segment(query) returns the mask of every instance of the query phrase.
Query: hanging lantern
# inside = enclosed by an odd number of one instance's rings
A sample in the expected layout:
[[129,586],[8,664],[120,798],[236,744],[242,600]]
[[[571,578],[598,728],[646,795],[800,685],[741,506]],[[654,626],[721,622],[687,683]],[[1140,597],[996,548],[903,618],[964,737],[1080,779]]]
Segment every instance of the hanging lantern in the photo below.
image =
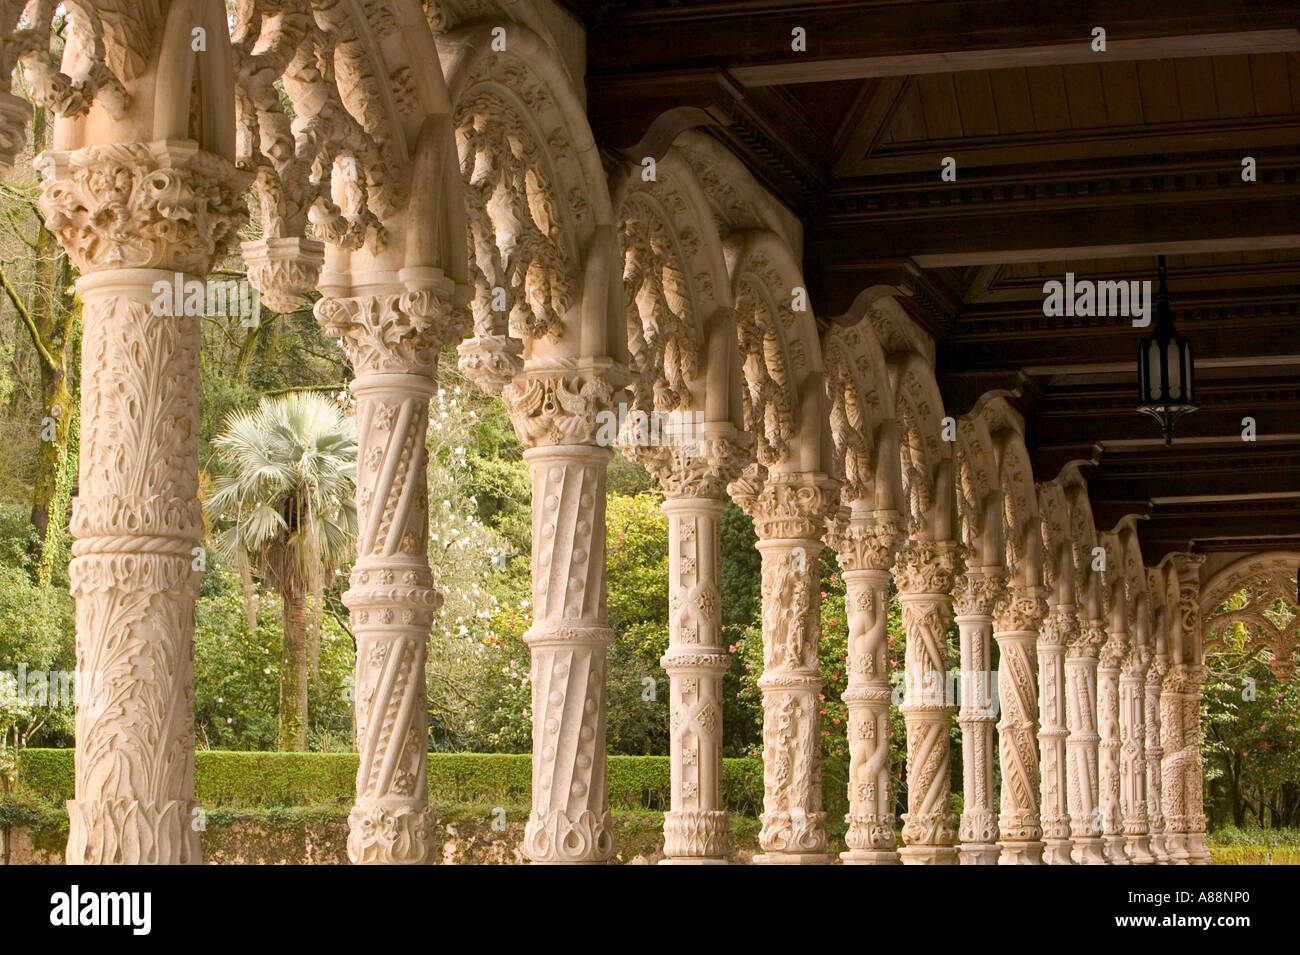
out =
[[1158,258],[1159,285],[1156,303],[1156,321],[1153,334],[1139,343],[1138,352],[1139,411],[1152,416],[1160,422],[1167,446],[1171,444],[1175,422],[1184,414],[1194,411],[1193,357],[1190,342],[1176,334],[1167,286],[1165,256]]

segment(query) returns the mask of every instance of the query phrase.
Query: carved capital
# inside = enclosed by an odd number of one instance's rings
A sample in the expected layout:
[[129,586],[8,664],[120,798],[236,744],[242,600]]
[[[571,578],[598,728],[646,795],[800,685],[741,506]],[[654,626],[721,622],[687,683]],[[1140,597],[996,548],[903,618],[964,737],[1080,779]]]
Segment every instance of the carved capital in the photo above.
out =
[[47,172],[38,203],[47,223],[82,274],[113,268],[157,268],[205,276],[235,241],[248,213],[241,194],[249,178],[229,163],[187,141],[164,142],[111,144],[70,151],[45,151],[35,160]]
[[481,332],[474,337],[462,341],[458,347],[458,368],[486,394],[497,395],[519,374],[523,367],[522,340],[503,334],[492,334]]
[[914,538],[909,540],[899,553],[893,568],[893,575],[900,593],[911,594],[951,594],[956,575],[960,572],[961,560],[958,545],[951,542],[941,542]]
[[994,631],[1000,633],[1005,633],[1025,631],[1035,631],[1047,613],[1046,592],[1044,588],[1012,585],[1003,592],[994,609]]
[[1099,651],[1100,666],[1106,669],[1119,669],[1127,652],[1128,641],[1124,632],[1109,632],[1105,641]]
[[972,568],[955,578],[952,594],[954,609],[957,616],[990,616],[996,606],[1005,586],[1006,575],[998,568]]
[[616,389],[620,383],[611,362],[604,367],[588,362],[583,368],[575,364],[527,369],[503,388],[502,397],[518,438],[527,448],[562,445],[613,445],[613,432],[605,442],[606,418],[615,415],[613,408]]
[[27,129],[31,121],[32,109],[27,102],[7,92],[0,92],[0,178],[7,178],[12,172],[14,161],[25,145]]
[[828,543],[836,550],[841,568],[845,571],[888,571],[896,559],[899,547],[904,537],[903,522],[896,516],[878,514],[868,520],[850,520],[841,518],[833,522],[828,537]]
[[1073,607],[1068,605],[1057,605],[1052,608],[1040,625],[1040,644],[1056,647],[1066,647],[1078,641],[1079,626],[1078,619]]
[[747,510],[754,521],[756,533],[760,540],[794,539],[805,540],[820,540],[825,532],[827,519],[838,503],[837,486],[823,474],[782,472],[768,475],[760,493],[748,502]]
[[272,238],[241,242],[242,254],[247,267],[248,282],[258,290],[261,302],[268,308],[283,314],[295,311],[308,303],[307,294],[316,288],[324,258],[324,246],[319,240],[304,238]]
[[690,438],[687,442],[630,449],[629,456],[657,477],[668,498],[682,497],[725,498],[729,485],[740,476],[750,456],[748,450],[740,443],[741,434],[737,432],[729,435],[716,434]]
[[465,327],[465,313],[452,305],[452,282],[443,279],[432,287],[390,294],[321,298],[314,308],[315,315],[325,333],[344,339],[356,377],[384,373],[395,373],[431,376],[435,370],[439,351],[446,344],[459,337]]

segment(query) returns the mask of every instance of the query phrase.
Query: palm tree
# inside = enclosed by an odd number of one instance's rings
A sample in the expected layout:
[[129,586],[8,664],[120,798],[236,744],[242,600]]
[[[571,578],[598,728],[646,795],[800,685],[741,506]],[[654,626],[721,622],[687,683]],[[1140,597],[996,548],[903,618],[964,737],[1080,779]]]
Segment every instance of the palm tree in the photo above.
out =
[[307,750],[307,691],[309,643],[316,647],[325,584],[347,561],[356,532],[355,490],[357,446],[354,421],[335,400],[317,394],[303,392],[263,398],[256,410],[231,412],[212,445],[221,470],[213,479],[206,506],[218,551],[239,566],[247,598],[252,594],[251,573],[263,578],[282,598],[283,610],[279,743],[281,750]]

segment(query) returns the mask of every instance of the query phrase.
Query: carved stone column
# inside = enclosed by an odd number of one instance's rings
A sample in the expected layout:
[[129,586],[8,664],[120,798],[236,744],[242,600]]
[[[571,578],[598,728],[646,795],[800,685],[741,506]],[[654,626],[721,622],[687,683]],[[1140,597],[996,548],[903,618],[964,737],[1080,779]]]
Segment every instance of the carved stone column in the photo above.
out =
[[1120,680],[1121,806],[1127,854],[1132,864],[1151,864],[1155,861],[1150,852],[1146,799],[1145,708],[1146,650],[1134,644],[1122,663]]
[[1201,709],[1204,683],[1210,673],[1204,665],[1187,666],[1187,680],[1183,706],[1184,744],[1186,755],[1183,764],[1183,781],[1186,788],[1186,850],[1190,864],[1210,864],[1211,857],[1205,843],[1206,833],[1206,818],[1204,810],[1204,772],[1201,748]]
[[443,599],[433,587],[427,554],[428,508],[426,438],[429,400],[434,390],[438,350],[461,328],[451,305],[455,285],[433,269],[403,270],[400,283],[384,282],[358,295],[323,297],[314,310],[324,331],[345,341],[353,367],[358,433],[357,503],[358,525],[357,558],[343,602],[349,608],[356,645],[355,680],[355,727],[359,761],[355,804],[349,815],[348,856],[353,864],[419,864],[429,862],[426,655],[432,618]]
[[669,522],[669,649],[660,661],[669,678],[671,807],[664,820],[664,864],[725,864],[729,845],[728,818],[721,791],[723,731],[722,714],[722,679],[730,660],[721,636],[720,573],[720,520],[726,505],[726,486],[738,476],[744,464],[740,448],[726,436],[715,436],[707,425],[703,440],[685,447],[660,448],[638,457],[658,475],[667,495],[663,508]]
[[76,708],[75,798],[67,802],[70,826],[66,857],[70,864],[144,863],[198,864],[201,855],[194,815],[193,628],[204,530],[198,494],[199,358],[202,316],[184,314],[183,302],[170,301],[177,280],[199,283],[235,240],[246,213],[240,195],[247,179],[228,163],[184,141],[95,146],[70,152],[45,152],[37,164],[47,168],[39,207],[83,277],[76,283],[83,307],[80,457],[78,487],[71,514],[72,552],[69,575],[76,604],[77,682],[96,691]]
[[1186,665],[1175,664],[1170,666],[1163,682],[1161,698],[1161,727],[1163,754],[1160,767],[1162,808],[1165,821],[1165,850],[1172,864],[1189,864],[1190,858],[1187,849],[1187,789],[1184,782],[1185,760],[1189,754],[1185,744],[1186,734],[1184,725],[1186,685],[1187,681]]
[[902,859],[904,864],[956,864],[957,817],[950,811],[951,765],[949,728],[954,710],[947,693],[947,632],[952,613],[951,593],[959,562],[956,544],[913,539],[904,546],[893,568],[907,637],[905,664],[905,698],[900,709],[906,722],[907,748],[908,812],[904,815]]
[[1001,597],[995,609],[994,636],[1000,650],[999,695],[1002,718],[998,725],[1002,778],[1000,826],[1000,865],[1023,865],[1042,864],[1044,847],[1039,812],[1038,705],[1036,685],[1038,627],[1047,609],[1042,589],[1012,586]]
[[1038,642],[1040,727],[1038,735],[1042,761],[1041,784],[1041,815],[1045,846],[1044,859],[1045,864],[1067,865],[1072,863],[1071,826],[1067,796],[1068,790],[1067,738],[1069,734],[1066,719],[1065,655],[1068,644],[1076,639],[1077,619],[1074,606],[1059,604],[1052,607],[1040,629]]
[[1005,576],[997,566],[968,571],[957,578],[953,592],[953,602],[960,634],[961,706],[958,717],[962,733],[963,777],[963,808],[959,831],[959,859],[961,865],[996,865],[1000,849],[997,844],[998,824],[993,792],[994,766],[993,759],[994,725],[997,720],[997,697],[991,655],[993,609],[1005,583]]
[[1171,861],[1165,846],[1165,821],[1163,812],[1161,791],[1162,787],[1161,769],[1164,750],[1161,729],[1161,696],[1164,677],[1168,670],[1168,662],[1161,658],[1156,658],[1147,670],[1144,688],[1145,692],[1145,716],[1146,794],[1151,853],[1159,864]]
[[830,864],[821,789],[821,720],[818,696],[824,683],[819,668],[820,604],[820,555],[827,518],[835,504],[835,485],[823,475],[811,473],[770,473],[757,496],[738,499],[753,517],[762,559],[762,597],[764,672],[759,681],[764,710],[764,808],[760,844],[764,852],[753,860],[763,864]]
[[874,512],[863,502],[853,502],[847,526],[837,527],[830,543],[836,548],[845,583],[849,633],[848,637],[847,684],[843,697],[848,713],[848,739],[850,755],[846,844],[849,849],[840,856],[845,864],[898,865],[890,785],[890,697],[887,636],[890,572],[904,530],[897,514],[887,511]]
[[1099,802],[1097,702],[1098,698],[1098,652],[1105,639],[1105,629],[1099,621],[1090,621],[1066,649],[1065,672],[1068,692],[1066,714],[1069,733],[1066,743],[1068,762],[1067,774],[1068,802],[1073,847],[1071,857],[1075,864],[1107,864],[1102,841],[1102,822]]
[[612,410],[614,363],[587,359],[529,367],[504,388],[503,398],[530,467],[532,479],[532,527],[533,623],[523,640],[531,649],[533,737],[532,808],[524,839],[524,853],[531,861],[551,863],[601,863],[611,858],[615,850],[612,818],[608,810],[606,763],[606,654],[613,635],[606,622],[605,551],[606,470],[613,450],[596,444],[597,414]]
[[1124,865],[1130,863],[1125,851],[1121,807],[1121,777],[1120,698],[1119,687],[1120,665],[1126,651],[1126,634],[1122,631],[1111,631],[1101,650],[1098,678],[1099,774],[1099,803],[1105,854],[1111,864]]

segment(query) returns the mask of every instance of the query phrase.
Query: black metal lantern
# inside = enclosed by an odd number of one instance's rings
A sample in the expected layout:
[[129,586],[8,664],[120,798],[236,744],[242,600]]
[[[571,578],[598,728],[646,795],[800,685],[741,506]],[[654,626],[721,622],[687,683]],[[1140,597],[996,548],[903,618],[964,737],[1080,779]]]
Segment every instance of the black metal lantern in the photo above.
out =
[[1160,422],[1167,446],[1172,443],[1174,425],[1182,415],[1195,410],[1192,348],[1188,340],[1176,334],[1167,286],[1165,256],[1158,258],[1159,286],[1156,301],[1156,319],[1154,333],[1140,342],[1138,349],[1139,411],[1150,415]]

